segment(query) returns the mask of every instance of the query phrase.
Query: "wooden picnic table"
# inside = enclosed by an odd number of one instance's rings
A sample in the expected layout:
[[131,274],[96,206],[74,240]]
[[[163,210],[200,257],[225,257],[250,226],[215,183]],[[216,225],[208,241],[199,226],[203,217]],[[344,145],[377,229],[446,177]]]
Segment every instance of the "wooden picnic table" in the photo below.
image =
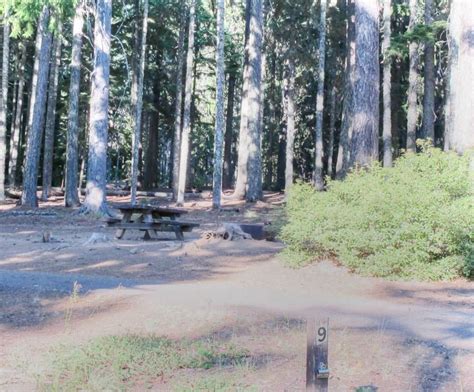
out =
[[116,239],[122,239],[127,230],[137,230],[145,232],[144,239],[148,240],[153,238],[153,233],[156,234],[159,232],[171,232],[175,234],[177,239],[183,241],[184,239],[184,232],[190,232],[194,228],[199,226],[199,224],[179,221],[176,219],[187,213],[187,210],[149,205],[121,205],[117,208],[122,212],[122,218],[112,218],[107,220],[108,227],[117,228],[116,235]]

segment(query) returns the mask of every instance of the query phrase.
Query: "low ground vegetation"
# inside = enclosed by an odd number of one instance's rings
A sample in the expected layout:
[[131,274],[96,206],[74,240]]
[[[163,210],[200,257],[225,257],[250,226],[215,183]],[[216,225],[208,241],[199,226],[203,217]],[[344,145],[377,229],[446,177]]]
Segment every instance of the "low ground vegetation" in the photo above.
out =
[[333,257],[353,271],[366,275],[398,279],[449,280],[462,276],[472,278],[474,271],[474,201],[473,182],[468,153],[463,157],[425,146],[420,154],[406,154],[398,160],[393,168],[383,168],[376,164],[368,170],[354,170],[344,182],[330,181],[327,192],[316,192],[310,185],[301,183],[294,186],[289,196],[287,210],[287,223],[282,230],[281,237],[288,246],[283,255],[286,262],[293,266],[300,266],[322,258]]
[[[49,363],[47,368],[37,380],[41,391],[80,391],[125,390],[129,388],[142,388],[147,389],[158,384],[168,384],[172,390],[191,390],[191,386],[172,378],[178,371],[193,370],[210,370],[216,368],[233,368],[246,365],[249,359],[247,352],[232,345],[206,341],[174,341],[166,338],[154,336],[126,335],[122,336],[111,336],[94,339],[81,346],[60,346],[51,350]],[[195,380],[199,385],[207,387],[212,386],[212,390],[238,386],[229,379],[225,381],[221,378],[204,376]]]

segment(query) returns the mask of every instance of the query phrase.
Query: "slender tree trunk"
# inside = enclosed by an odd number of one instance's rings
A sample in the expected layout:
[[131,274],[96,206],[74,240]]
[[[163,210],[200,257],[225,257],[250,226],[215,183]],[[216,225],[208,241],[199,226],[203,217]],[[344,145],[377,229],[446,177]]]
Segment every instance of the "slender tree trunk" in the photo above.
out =
[[250,103],[249,102],[250,74],[250,36],[252,13],[252,0],[246,0],[246,16],[245,37],[244,56],[243,79],[241,103],[241,107],[240,111],[241,115],[240,122],[238,152],[237,177],[235,186],[234,197],[242,200],[246,195],[248,182],[248,168],[249,150],[248,146],[249,142],[249,132],[248,115]]
[[11,136],[10,151],[9,174],[9,185],[18,186],[17,164],[19,152],[19,145],[22,121],[23,110],[25,77],[26,51],[26,45],[20,41],[19,45],[20,49],[20,58],[18,66],[18,79],[17,94],[15,116]]
[[[416,131],[418,119],[418,113],[417,100],[419,84],[419,74],[418,70],[419,60],[419,44],[416,42],[411,42],[409,46],[409,77],[408,98],[407,121],[407,142],[406,147],[407,151],[414,152],[416,151]],[[418,13],[418,0],[410,0],[410,15],[409,30],[412,31],[416,25]]]
[[352,119],[351,124],[352,131],[350,161],[352,166],[368,166],[374,161],[378,161],[379,129],[379,88],[380,82],[379,59],[379,11],[378,2],[371,0],[356,0],[355,19],[356,28],[355,49],[355,78]]
[[5,200],[5,176],[6,154],[7,150],[6,145],[7,117],[8,105],[8,89],[9,67],[10,25],[8,19],[8,9],[4,12],[3,21],[3,45],[2,68],[2,80],[1,84],[2,90],[0,96],[0,201]]
[[352,134],[351,123],[353,112],[353,105],[355,78],[355,18],[355,0],[348,0],[347,13],[347,44],[346,67],[346,76],[344,93],[343,110],[342,123],[340,132],[336,171],[336,177],[340,179],[345,177],[350,165],[350,155]]
[[329,130],[328,153],[328,176],[333,178],[333,174],[334,170],[333,165],[334,159],[333,161],[334,155],[334,143],[336,124],[336,111],[337,105],[336,101],[337,95],[337,90],[335,86],[331,89],[330,98],[330,119]]
[[52,35],[48,28],[50,13],[48,6],[44,6],[38,21],[38,27],[36,41],[36,52],[32,85],[29,116],[28,123],[28,138],[26,152],[26,157],[23,180],[23,190],[21,200],[22,205],[30,207],[37,207],[38,203],[36,194],[37,186],[38,172],[40,149],[42,139],[46,101],[50,52]]
[[286,75],[287,77],[285,82],[286,86],[286,155],[285,178],[285,192],[287,196],[288,193],[293,184],[294,176],[294,151],[295,129],[295,72],[294,57],[292,53],[290,52],[286,61],[287,65]]
[[223,186],[224,189],[230,189],[232,186],[233,177],[232,162],[232,155],[233,133],[233,119],[234,107],[235,91],[236,77],[234,73],[230,73],[228,79],[228,86],[227,109],[226,125],[225,140],[224,157]]
[[145,189],[151,189],[158,185],[158,169],[157,165],[158,149],[159,123],[160,120],[159,115],[159,111],[161,94],[160,78],[158,74],[155,79],[153,91],[154,97],[154,109],[150,116],[150,124],[148,134],[148,139],[147,148],[145,156],[145,166],[144,185]]
[[383,80],[382,84],[383,94],[383,167],[391,167],[393,163],[392,147],[391,110],[391,59],[388,53],[391,42],[391,23],[392,7],[391,0],[384,0],[383,7],[383,30],[382,53],[384,57],[383,66]]
[[269,51],[268,56],[270,56],[270,71],[268,109],[269,113],[270,123],[268,128],[268,132],[266,158],[266,169],[264,182],[268,189],[274,189],[274,174],[276,171],[274,168],[276,160],[275,153],[276,140],[278,135],[278,120],[276,107],[279,96],[277,91],[278,91],[276,84],[277,82],[277,58],[279,58],[279,54],[277,50],[275,39],[270,34],[269,39]]
[[[422,134],[424,139],[430,139],[435,144],[435,131],[434,127],[435,121],[435,79],[434,56],[434,43],[431,39],[425,42],[424,65],[424,84],[423,107]],[[432,26],[433,22],[433,0],[425,0],[425,24],[428,26]]]
[[318,50],[319,54],[318,73],[318,78],[317,97],[316,108],[315,145],[315,169],[314,182],[316,190],[320,191],[324,190],[323,158],[323,129],[324,107],[324,95],[325,73],[326,40],[326,22],[327,0],[321,0],[321,4],[319,32],[319,45]]
[[446,126],[445,142],[447,149],[453,150],[460,154],[470,151],[474,148],[474,134],[473,130],[474,118],[473,104],[474,100],[474,81],[472,77],[474,69],[474,3],[469,0],[453,0],[451,6],[449,28],[449,67],[450,71],[449,80],[447,110],[448,114]]
[[285,177],[286,155],[286,138],[284,134],[280,134],[279,137],[278,151],[277,162],[277,182],[276,187],[278,191],[284,190],[285,184]]
[[247,117],[248,127],[248,153],[247,176],[247,189],[246,198],[247,202],[254,202],[262,198],[261,157],[261,110],[263,90],[262,89],[262,58],[263,36],[263,0],[252,0],[249,42],[250,51],[249,56],[249,76],[248,103],[247,107],[248,113]]
[[86,160],[85,153],[83,153],[81,159],[80,169],[79,174],[79,178],[78,189],[82,191],[82,187],[86,173],[85,172],[86,168],[85,166]]
[[184,60],[184,47],[186,24],[186,15],[187,7],[183,6],[181,13],[180,30],[178,39],[177,58],[176,81],[175,113],[173,149],[172,183],[173,195],[174,200],[176,200],[178,192],[179,178],[180,151],[181,143],[182,119],[183,74]]
[[42,188],[42,200],[46,201],[48,199],[52,185],[54,142],[55,125],[56,121],[56,110],[59,80],[59,71],[61,58],[62,40],[62,26],[60,22],[53,40],[52,53],[54,56],[50,66],[49,84],[48,91],[48,100],[46,116],[45,133],[44,142],[43,165]]
[[76,7],[73,26],[73,32],[72,49],[70,71],[71,75],[70,79],[69,96],[69,106],[67,136],[66,169],[65,184],[66,182],[65,203],[66,207],[74,207],[80,205],[78,190],[83,183],[78,183],[78,144],[79,122],[79,101],[80,93],[81,71],[82,39],[82,34],[84,23],[84,5],[83,0],[80,0]]
[[183,119],[183,127],[180,153],[179,176],[177,200],[177,205],[183,205],[186,184],[189,155],[190,150],[189,146],[190,142],[191,124],[192,94],[193,86],[194,56],[195,24],[195,18],[196,0],[190,0],[189,16],[188,43],[186,67],[185,96]]
[[136,204],[136,199],[138,176],[138,164],[141,136],[142,111],[143,105],[143,94],[146,48],[146,44],[148,25],[148,0],[143,0],[143,19],[141,35],[140,52],[139,63],[137,75],[137,91],[134,124],[134,130],[132,144],[132,158],[131,191],[131,203]]
[[110,62],[111,24],[112,10],[112,0],[97,0],[95,12],[94,41],[94,66],[91,91],[90,110],[89,153],[85,206],[88,211],[104,214],[108,214],[106,201],[108,122],[109,92]]
[[214,153],[213,193],[213,209],[219,209],[221,205],[222,183],[223,156],[224,140],[224,133],[225,119],[224,110],[225,70],[224,55],[225,27],[224,19],[225,17],[225,0],[217,0],[217,39],[216,62],[216,117],[215,130]]

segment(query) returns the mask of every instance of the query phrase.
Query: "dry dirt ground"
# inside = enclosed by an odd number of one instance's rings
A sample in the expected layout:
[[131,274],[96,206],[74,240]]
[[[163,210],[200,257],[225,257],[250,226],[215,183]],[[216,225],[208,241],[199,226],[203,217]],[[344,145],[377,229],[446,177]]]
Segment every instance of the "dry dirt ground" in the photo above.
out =
[[[180,243],[164,236],[162,240],[143,242],[140,233],[129,232],[123,240],[115,240],[113,231],[104,227],[100,220],[62,209],[60,199],[42,204],[38,213],[19,209],[12,202],[0,207],[0,391],[28,391],[36,389],[34,375],[41,367],[45,353],[60,343],[78,344],[94,337],[129,333],[158,335],[176,339],[208,338],[232,343],[248,350],[254,365],[238,371],[242,373],[241,384],[265,391],[304,391],[306,338],[305,323],[306,318],[330,319],[329,353],[332,391],[352,391],[361,386],[371,386],[374,391],[474,391],[474,288],[471,282],[436,283],[392,282],[356,276],[328,261],[297,270],[285,268],[277,257],[283,245],[277,242],[243,240],[232,242],[200,239],[201,232],[215,228],[221,222],[268,222],[274,220],[281,203],[280,195],[268,195],[264,203],[248,206],[227,202],[225,212],[211,212],[209,199],[200,199],[186,205],[190,212],[185,220],[200,222],[202,226]],[[105,243],[86,244],[92,233],[102,233],[110,239]],[[154,390],[168,390],[173,380],[157,381]],[[51,232],[54,242],[42,243],[43,232]],[[71,295],[75,281],[80,288],[77,296]],[[126,202],[126,198],[113,198],[112,203]]]

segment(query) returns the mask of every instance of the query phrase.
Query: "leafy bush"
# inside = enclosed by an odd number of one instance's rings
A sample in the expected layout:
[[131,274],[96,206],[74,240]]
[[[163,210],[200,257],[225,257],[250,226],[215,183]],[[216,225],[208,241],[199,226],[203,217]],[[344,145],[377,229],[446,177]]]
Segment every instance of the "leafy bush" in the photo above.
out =
[[333,256],[353,271],[367,275],[391,278],[430,280],[449,280],[463,275],[472,279],[474,272],[474,189],[473,173],[469,171],[469,154],[460,157],[453,153],[445,153],[437,149],[425,147],[421,154],[407,154],[399,159],[392,168],[385,168],[375,165],[367,170],[356,170],[347,176],[345,181],[329,181],[327,192],[318,193],[308,184],[296,184],[290,192],[286,211],[288,221],[280,236],[288,246],[283,255],[286,262],[293,266],[303,265],[316,259]]

